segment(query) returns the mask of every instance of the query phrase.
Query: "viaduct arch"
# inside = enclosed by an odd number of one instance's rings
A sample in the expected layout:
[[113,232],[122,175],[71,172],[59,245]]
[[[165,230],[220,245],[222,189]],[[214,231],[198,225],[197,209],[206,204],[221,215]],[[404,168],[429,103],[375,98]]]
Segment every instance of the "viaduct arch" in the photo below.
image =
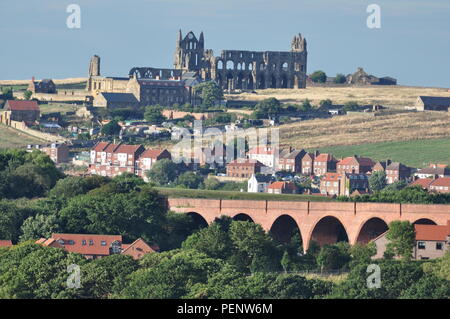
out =
[[376,203],[330,202],[322,202],[235,200],[176,198],[168,198],[168,206],[173,212],[195,214],[196,218],[200,217],[209,224],[222,215],[229,216],[236,220],[249,220],[259,224],[267,231],[272,233],[277,240],[282,241],[288,240],[287,235],[297,228],[303,243],[304,250],[308,249],[311,240],[316,240],[320,245],[342,241],[347,241],[352,245],[358,243],[366,243],[386,231],[389,223],[395,220],[406,220],[412,223],[446,225],[450,217],[450,205],[428,205],[406,204]]

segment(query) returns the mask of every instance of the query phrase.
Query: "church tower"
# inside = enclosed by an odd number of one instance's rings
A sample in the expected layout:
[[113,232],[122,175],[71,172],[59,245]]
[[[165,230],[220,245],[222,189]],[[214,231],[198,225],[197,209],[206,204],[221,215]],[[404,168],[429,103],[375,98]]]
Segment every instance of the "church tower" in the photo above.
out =
[[89,70],[89,77],[96,76],[100,76],[100,58],[98,55],[94,55],[91,59],[90,61]]
[[176,45],[176,49],[174,57],[174,69],[181,69],[187,71],[193,71],[197,72],[202,69],[204,52],[204,37],[203,32],[201,32],[199,40],[192,31],[188,32],[184,38],[183,38],[181,30],[179,30],[178,37]]
[[291,51],[294,52],[302,52],[307,51],[307,46],[305,37],[304,39],[301,34],[299,34],[295,36],[294,37],[291,44]]

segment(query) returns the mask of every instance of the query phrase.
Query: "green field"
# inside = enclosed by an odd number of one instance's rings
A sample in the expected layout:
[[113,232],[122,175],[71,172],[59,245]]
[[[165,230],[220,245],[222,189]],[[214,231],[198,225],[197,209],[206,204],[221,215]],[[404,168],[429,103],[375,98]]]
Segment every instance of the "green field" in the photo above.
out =
[[318,148],[323,153],[331,153],[337,158],[355,155],[369,157],[375,160],[384,160],[389,159],[403,163],[412,167],[422,167],[426,166],[430,163],[441,163],[450,165],[450,138],[442,138],[438,139],[433,139],[417,140],[394,142],[386,142],[358,145],[349,145]]
[[163,195],[176,198],[191,198],[214,199],[248,200],[261,200],[284,201],[332,201],[333,199],[327,197],[310,195],[269,194],[265,193],[253,193],[230,191],[197,190],[189,189],[166,188],[160,187],[155,188]]
[[25,147],[29,144],[39,144],[44,142],[37,138],[36,138],[12,128],[6,126],[0,123],[0,149],[15,148],[21,148]]
[[55,113],[57,112],[62,113],[73,112],[77,110],[77,106],[71,105],[73,104],[57,103],[50,103],[46,104],[43,104],[39,105],[41,112],[41,114]]

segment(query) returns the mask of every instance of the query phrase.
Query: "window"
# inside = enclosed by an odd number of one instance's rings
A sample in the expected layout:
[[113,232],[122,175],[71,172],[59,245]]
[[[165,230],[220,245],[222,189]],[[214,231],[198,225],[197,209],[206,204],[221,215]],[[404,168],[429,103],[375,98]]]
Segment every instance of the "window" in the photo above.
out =
[[103,241],[102,239],[101,244],[102,246],[106,246],[106,241]]
[[436,250],[442,250],[443,249],[443,245],[442,242],[437,242],[436,245]]
[[86,240],[82,240],[82,244],[84,247],[87,243]]
[[90,240],[89,243],[90,246],[94,245],[94,244],[93,240]]
[[426,247],[425,242],[421,241],[419,241],[417,245],[418,247],[418,249],[425,249]]

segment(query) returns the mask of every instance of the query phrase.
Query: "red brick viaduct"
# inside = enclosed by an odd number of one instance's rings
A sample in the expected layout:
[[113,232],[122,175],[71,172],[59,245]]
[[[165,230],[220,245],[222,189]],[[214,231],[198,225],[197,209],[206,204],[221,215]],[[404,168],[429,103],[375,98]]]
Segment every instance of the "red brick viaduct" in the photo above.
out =
[[395,220],[407,220],[413,223],[419,223],[445,225],[450,218],[450,205],[428,205],[406,204],[376,203],[330,202],[273,201],[202,199],[180,198],[169,198],[168,203],[171,210],[180,213],[190,213],[196,220],[205,224],[213,222],[215,218],[225,215],[237,220],[250,220],[261,225],[266,231],[270,231],[274,237],[280,240],[287,240],[295,227],[299,229],[305,251],[312,239],[321,245],[346,239],[350,244],[365,243],[386,231],[389,223]]

